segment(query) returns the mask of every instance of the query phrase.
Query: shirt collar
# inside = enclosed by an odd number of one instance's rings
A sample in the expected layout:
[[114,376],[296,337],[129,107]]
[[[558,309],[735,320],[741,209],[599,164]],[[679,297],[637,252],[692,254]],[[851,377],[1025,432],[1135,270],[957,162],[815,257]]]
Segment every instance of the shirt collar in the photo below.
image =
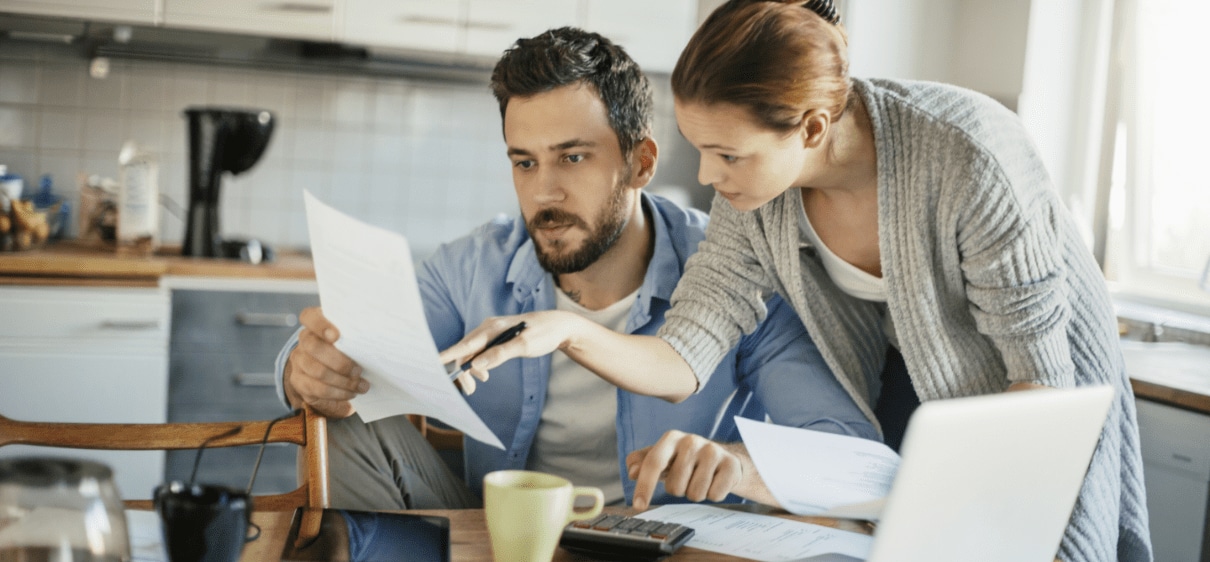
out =
[[[641,191],[641,200],[645,210],[649,211],[655,235],[653,254],[638,294],[638,304],[644,316],[650,316],[650,302],[653,297],[669,301],[681,274],[682,262],[673,243],[666,219],[656,201]],[[511,288],[514,298],[520,301],[532,298],[534,294],[550,277],[538,262],[533,241],[526,232],[526,239],[518,248],[509,266],[506,282]]]

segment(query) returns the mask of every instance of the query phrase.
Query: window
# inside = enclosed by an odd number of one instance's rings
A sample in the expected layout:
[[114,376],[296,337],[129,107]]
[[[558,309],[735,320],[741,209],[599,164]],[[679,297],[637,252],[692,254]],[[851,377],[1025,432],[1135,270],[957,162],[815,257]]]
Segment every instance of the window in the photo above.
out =
[[1109,86],[1117,89],[1119,110],[1110,114],[1108,131],[1115,136],[1109,211],[1109,233],[1106,257],[1106,274],[1125,293],[1159,300],[1202,313],[1210,310],[1210,288],[1200,289],[1210,263],[1210,75],[1205,70],[1210,41],[1204,22],[1210,21],[1210,4],[1202,0],[1126,0],[1118,2],[1115,45],[1119,50]]

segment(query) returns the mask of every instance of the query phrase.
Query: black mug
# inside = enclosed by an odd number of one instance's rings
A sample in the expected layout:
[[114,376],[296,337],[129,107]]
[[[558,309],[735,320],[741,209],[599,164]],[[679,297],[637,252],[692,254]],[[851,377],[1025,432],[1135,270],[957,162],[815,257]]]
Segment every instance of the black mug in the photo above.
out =
[[[154,506],[162,521],[164,545],[170,562],[238,562],[245,543],[258,538],[259,530],[249,521],[253,503],[247,493],[223,486],[196,484],[175,481],[156,487],[154,494]],[[249,527],[255,529],[254,534],[249,534]]]

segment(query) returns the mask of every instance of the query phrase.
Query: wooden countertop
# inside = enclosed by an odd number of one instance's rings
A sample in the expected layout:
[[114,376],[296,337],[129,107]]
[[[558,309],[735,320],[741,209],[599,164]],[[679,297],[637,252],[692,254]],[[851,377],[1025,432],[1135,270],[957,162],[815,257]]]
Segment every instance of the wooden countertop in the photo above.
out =
[[314,270],[309,256],[298,252],[279,252],[272,263],[255,265],[232,259],[183,257],[179,255],[179,248],[165,247],[148,257],[120,256],[112,246],[94,242],[62,241],[37,250],[11,253],[0,253],[0,285],[49,285],[156,286],[162,276],[187,276],[295,280],[314,280]]

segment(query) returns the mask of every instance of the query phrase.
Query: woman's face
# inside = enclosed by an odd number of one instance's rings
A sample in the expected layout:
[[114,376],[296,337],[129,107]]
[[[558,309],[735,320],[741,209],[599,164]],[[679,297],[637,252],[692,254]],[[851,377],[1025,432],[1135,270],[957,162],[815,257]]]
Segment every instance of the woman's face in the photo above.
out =
[[719,103],[704,105],[697,103],[682,103],[679,99],[675,103],[676,118],[681,134],[701,153],[698,182],[711,186],[738,211],[754,210],[800,183],[810,151],[804,145],[804,139],[798,130],[787,133],[771,130],[758,124],[746,109],[733,104]]

